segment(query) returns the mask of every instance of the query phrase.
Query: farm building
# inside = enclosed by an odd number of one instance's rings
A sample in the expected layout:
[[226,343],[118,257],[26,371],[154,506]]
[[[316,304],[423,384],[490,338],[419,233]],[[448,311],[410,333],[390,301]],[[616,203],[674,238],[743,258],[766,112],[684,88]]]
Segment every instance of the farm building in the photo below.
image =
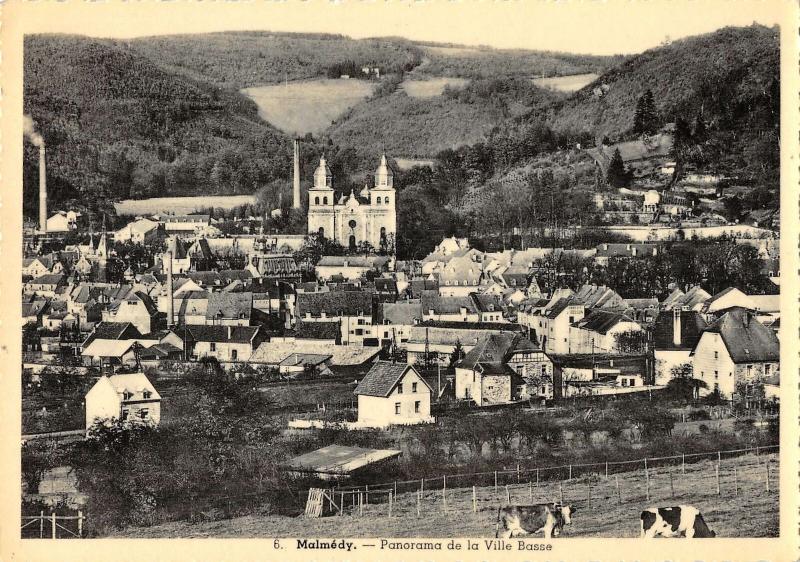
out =
[[338,445],[330,445],[320,449],[292,458],[285,463],[284,467],[290,475],[299,476],[314,476],[321,479],[341,479],[348,478],[365,467],[390,460],[402,456],[402,451],[391,449],[373,449],[353,447]]

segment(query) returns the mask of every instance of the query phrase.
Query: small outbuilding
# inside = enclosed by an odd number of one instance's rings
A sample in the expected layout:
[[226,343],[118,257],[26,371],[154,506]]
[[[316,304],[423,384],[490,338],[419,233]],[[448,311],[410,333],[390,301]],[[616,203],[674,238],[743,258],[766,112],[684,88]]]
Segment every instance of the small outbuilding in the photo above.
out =
[[320,449],[292,458],[285,463],[284,468],[288,470],[290,474],[297,476],[312,476],[322,479],[333,479],[348,478],[357,471],[367,466],[387,461],[402,456],[402,451],[393,449],[373,449],[336,445],[330,445]]

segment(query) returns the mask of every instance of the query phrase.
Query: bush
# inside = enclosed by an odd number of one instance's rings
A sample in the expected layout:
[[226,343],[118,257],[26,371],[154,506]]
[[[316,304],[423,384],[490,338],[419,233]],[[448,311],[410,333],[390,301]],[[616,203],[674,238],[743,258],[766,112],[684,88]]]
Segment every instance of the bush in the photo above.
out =
[[710,415],[708,411],[704,409],[692,409],[688,414],[688,419],[692,421],[706,421],[711,419]]

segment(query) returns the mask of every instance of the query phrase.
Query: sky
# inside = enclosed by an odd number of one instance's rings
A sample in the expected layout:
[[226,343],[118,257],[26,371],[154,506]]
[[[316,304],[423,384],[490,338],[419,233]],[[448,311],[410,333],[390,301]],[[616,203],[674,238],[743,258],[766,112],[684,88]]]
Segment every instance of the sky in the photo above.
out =
[[657,46],[665,40],[706,33],[730,25],[749,25],[755,22],[770,26],[786,20],[791,0],[588,0],[581,1],[503,0],[283,0],[204,1],[189,3],[184,0],[157,2],[146,0],[123,2],[101,1],[76,3],[26,2],[24,24],[25,33],[60,32],[119,38],[153,35],[238,30],[258,30],[338,33],[357,38],[381,36],[401,36],[411,39],[508,48],[521,48],[593,54],[632,54]]

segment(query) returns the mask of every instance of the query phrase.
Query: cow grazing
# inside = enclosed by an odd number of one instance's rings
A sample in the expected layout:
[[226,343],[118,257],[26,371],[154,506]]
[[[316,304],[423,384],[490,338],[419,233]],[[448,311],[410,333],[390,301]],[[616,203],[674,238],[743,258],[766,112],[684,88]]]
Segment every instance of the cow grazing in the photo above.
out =
[[703,538],[715,537],[716,533],[709,529],[699,510],[693,506],[681,505],[681,506],[650,508],[641,512],[641,538],[653,538],[657,536],[670,537]]
[[[525,506],[511,506],[498,508],[496,538],[505,538],[543,532],[546,539],[558,536],[565,525],[571,524],[571,517],[577,510],[571,506],[563,506],[557,503],[545,503]],[[499,530],[501,520],[503,531]]]

